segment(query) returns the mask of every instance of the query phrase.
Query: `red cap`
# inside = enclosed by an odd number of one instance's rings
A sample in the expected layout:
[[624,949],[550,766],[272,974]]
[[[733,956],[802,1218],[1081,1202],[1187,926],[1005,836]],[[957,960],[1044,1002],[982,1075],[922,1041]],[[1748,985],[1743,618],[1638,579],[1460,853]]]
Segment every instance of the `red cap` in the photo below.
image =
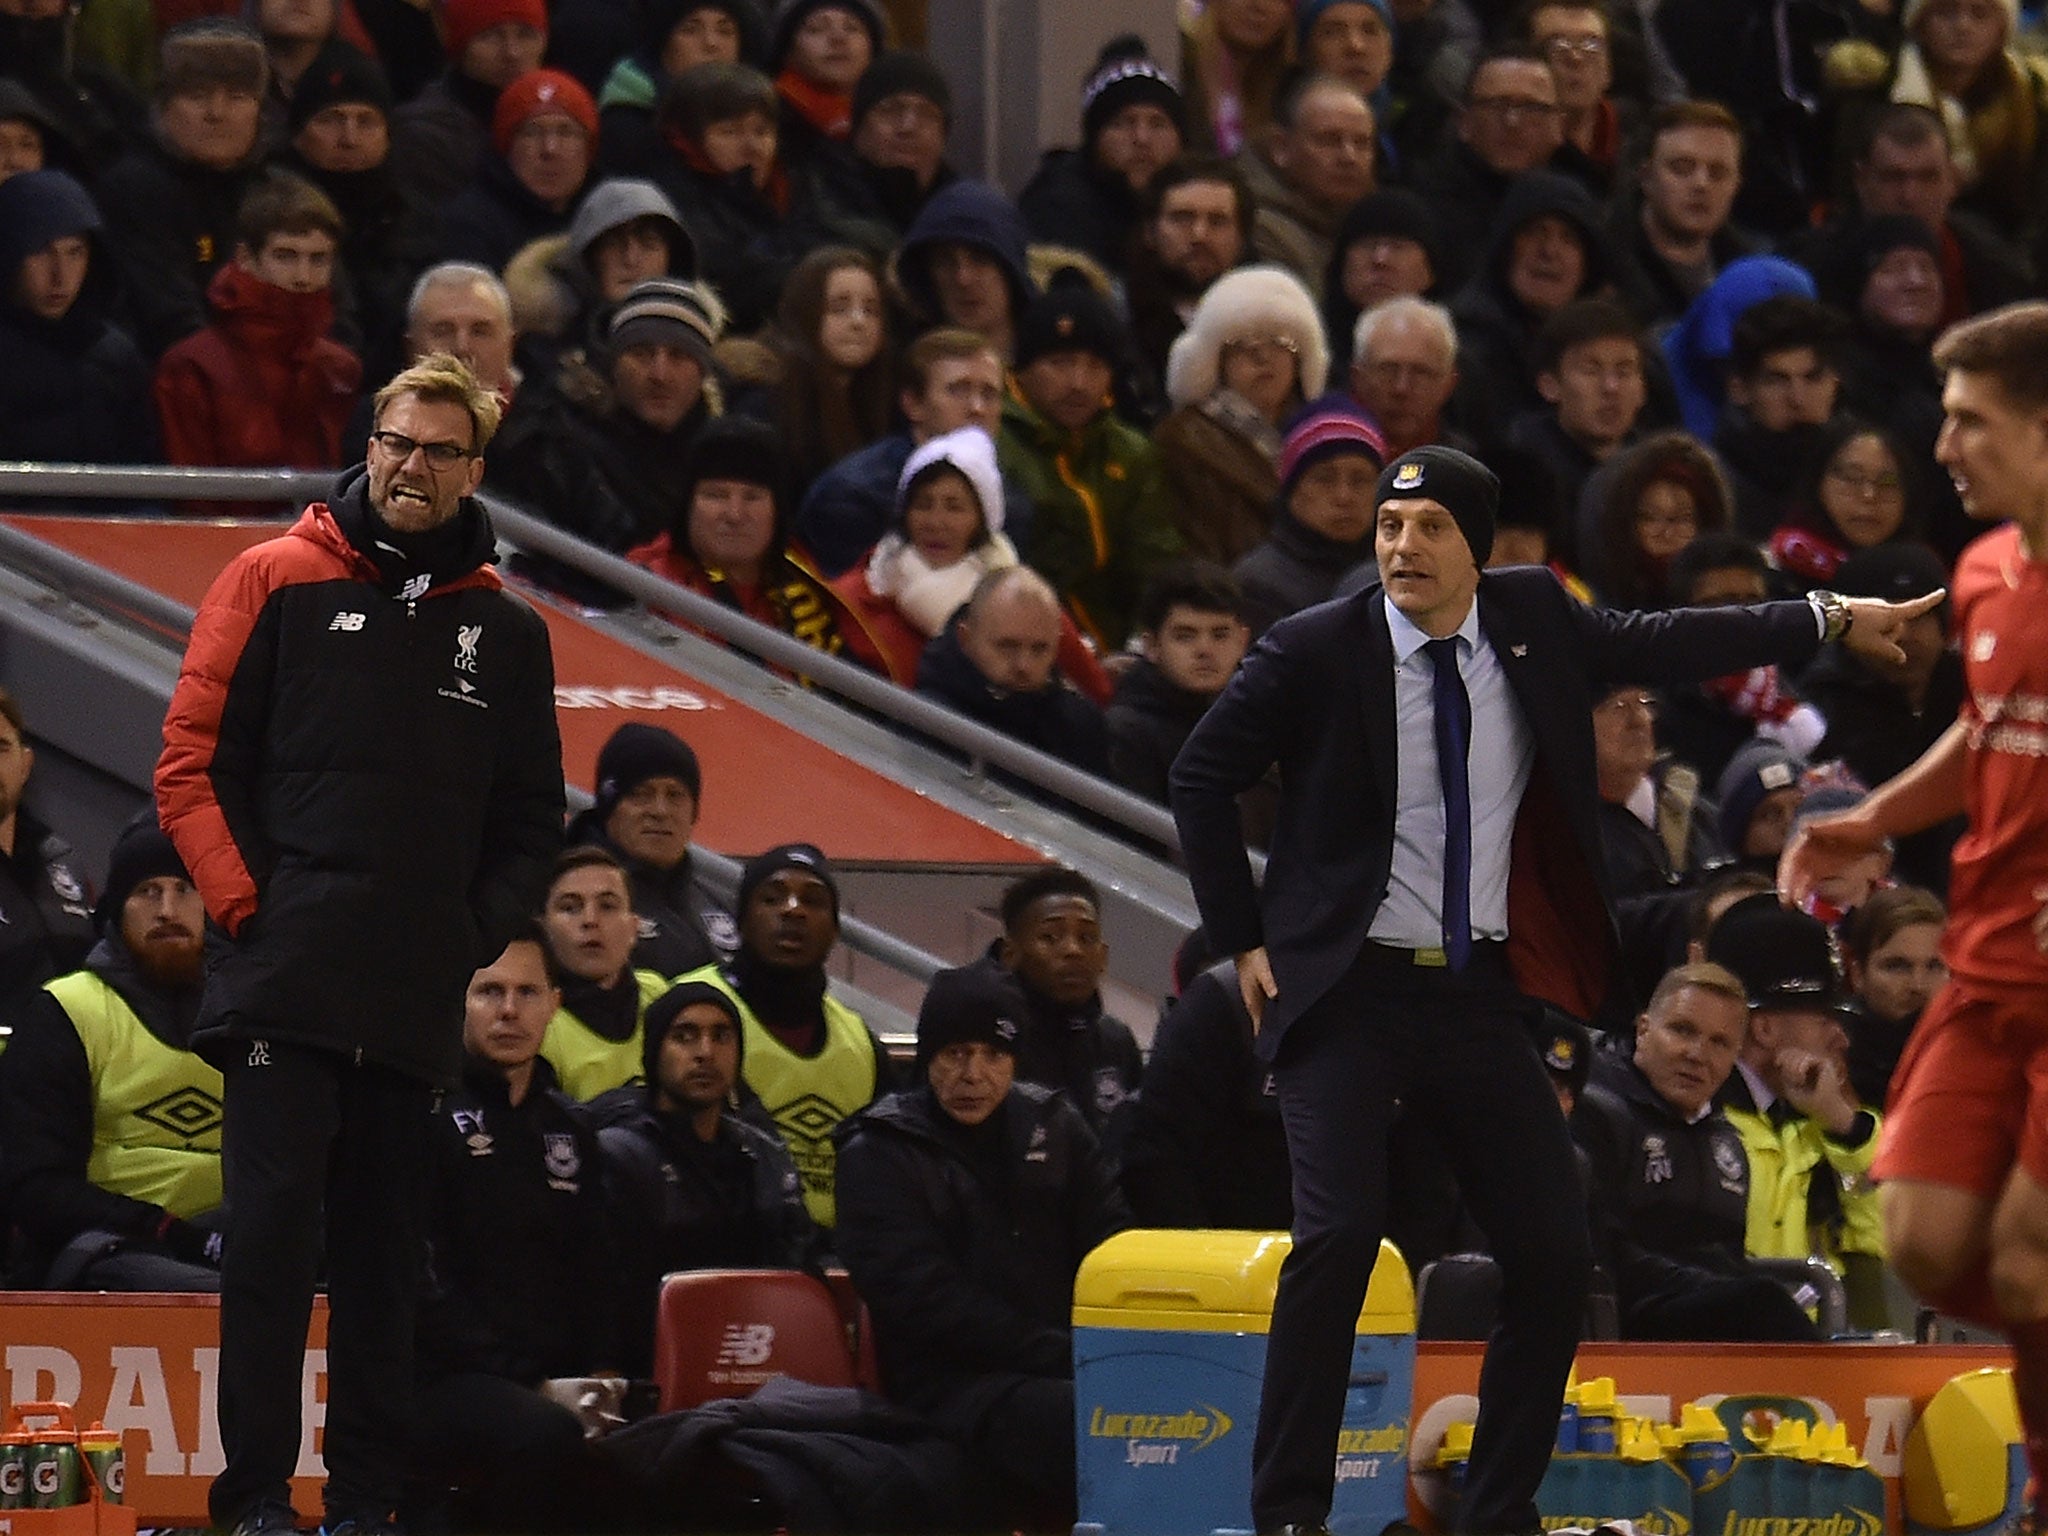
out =
[[480,33],[494,26],[507,23],[521,23],[544,33],[548,30],[548,14],[545,0],[440,0],[439,14],[446,55],[451,61],[458,60],[470,41]]
[[543,68],[528,72],[505,87],[498,98],[493,116],[492,138],[500,154],[507,154],[513,135],[526,121],[547,111],[567,115],[584,128],[594,148],[599,129],[598,108],[587,90],[573,77],[561,71]]

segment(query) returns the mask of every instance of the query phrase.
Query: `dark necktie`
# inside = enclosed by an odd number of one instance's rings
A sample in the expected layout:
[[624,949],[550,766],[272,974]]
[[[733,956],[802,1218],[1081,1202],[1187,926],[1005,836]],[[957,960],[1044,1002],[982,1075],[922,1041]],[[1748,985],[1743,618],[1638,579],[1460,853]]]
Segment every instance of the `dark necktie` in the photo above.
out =
[[1446,956],[1453,971],[1465,968],[1471,950],[1471,811],[1468,772],[1471,721],[1470,700],[1458,669],[1457,636],[1425,642],[1434,671],[1432,699],[1439,775],[1445,811],[1445,844],[1441,912]]

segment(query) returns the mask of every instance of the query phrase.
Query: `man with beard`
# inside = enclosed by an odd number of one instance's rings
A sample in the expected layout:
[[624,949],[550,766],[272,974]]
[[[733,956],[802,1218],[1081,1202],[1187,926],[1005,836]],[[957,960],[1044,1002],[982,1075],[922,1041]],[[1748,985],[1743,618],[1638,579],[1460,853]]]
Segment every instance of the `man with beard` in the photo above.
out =
[[1210,285],[1246,258],[1255,211],[1252,195],[1241,171],[1227,161],[1205,156],[1184,156],[1169,163],[1154,176],[1145,193],[1145,214],[1132,255],[1126,284],[1132,341],[1157,394],[1164,378],[1168,353]]
[[189,1049],[199,999],[204,909],[174,846],[150,813],[128,826],[115,845],[98,917],[102,935],[81,969],[53,980],[11,1017],[15,1032],[0,1062],[0,1121],[8,1128],[0,1161],[0,1194],[23,1240],[15,1268],[17,1282],[50,1289],[213,1291],[220,1287],[221,1074]]
[[501,590],[490,522],[473,498],[500,410],[494,397],[455,359],[432,357],[398,375],[377,394],[367,465],[350,471],[283,536],[252,547],[229,564],[202,602],[169,710],[156,782],[165,822],[226,941],[211,968],[194,1044],[222,1066],[226,1100],[225,1185],[234,1215],[223,1264],[219,1398],[225,1465],[209,1494],[214,1525],[260,1536],[294,1527],[289,1483],[300,1452],[304,1345],[323,1250],[330,1306],[326,1524],[388,1528],[406,1476],[430,1106],[460,1076],[462,998],[475,967],[495,957],[537,908],[560,837],[564,798],[548,632],[534,611]]
[[652,970],[635,970],[631,963],[639,928],[624,867],[604,848],[586,846],[567,849],[558,857],[541,920],[561,982],[562,1000],[548,1029],[543,1053],[565,1093],[580,1102],[639,1080],[642,1013],[668,986],[667,978]]
[[799,1268],[813,1259],[816,1239],[796,1166],[780,1138],[727,1111],[739,1084],[745,1043],[740,1007],[721,987],[703,980],[684,980],[662,996],[649,1010],[642,1070],[645,1086],[633,1117],[600,1133],[608,1204],[619,1249],[625,1363],[641,1376],[649,1373],[661,1280],[668,1273],[707,1268]]
[[[828,993],[825,961],[838,938],[840,902],[835,875],[821,851],[811,844],[791,843],[756,856],[744,866],[737,896],[740,948],[727,967],[706,967],[679,978],[678,983],[705,982],[734,1001],[742,1029],[744,1080],[778,1130],[803,1179],[803,1201],[814,1223],[829,1232],[835,1223],[836,1162],[831,1135],[840,1122],[894,1087],[884,1048],[858,1014]],[[651,1048],[656,1038],[651,1009],[646,1036]]]
[[42,983],[81,964],[93,942],[93,913],[85,885],[73,869],[71,846],[23,805],[23,796],[34,762],[34,751],[27,743],[24,712],[12,696],[0,689],[0,1009],[23,999]]
[[739,946],[739,932],[731,914],[699,878],[691,857],[691,838],[702,804],[701,767],[689,744],[665,728],[630,721],[613,733],[598,753],[593,804],[570,824],[568,840],[608,849],[625,870],[639,932],[632,956],[636,965],[670,978],[729,957]]

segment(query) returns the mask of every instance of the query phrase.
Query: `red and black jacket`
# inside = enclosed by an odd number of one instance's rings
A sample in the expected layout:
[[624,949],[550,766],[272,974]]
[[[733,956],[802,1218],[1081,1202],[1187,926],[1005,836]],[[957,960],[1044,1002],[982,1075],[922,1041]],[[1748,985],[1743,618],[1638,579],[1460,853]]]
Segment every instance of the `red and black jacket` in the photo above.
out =
[[167,719],[155,786],[162,819],[228,944],[210,969],[195,1047],[205,1051],[225,1037],[278,1039],[327,1048],[446,1086],[460,1076],[462,996],[472,970],[494,958],[540,903],[560,836],[564,797],[548,632],[533,610],[501,589],[487,519],[473,502],[459,512],[461,541],[418,571],[388,542],[373,540],[361,468],[343,475],[333,505],[312,504],[287,534],[244,552],[216,580],[198,613]]

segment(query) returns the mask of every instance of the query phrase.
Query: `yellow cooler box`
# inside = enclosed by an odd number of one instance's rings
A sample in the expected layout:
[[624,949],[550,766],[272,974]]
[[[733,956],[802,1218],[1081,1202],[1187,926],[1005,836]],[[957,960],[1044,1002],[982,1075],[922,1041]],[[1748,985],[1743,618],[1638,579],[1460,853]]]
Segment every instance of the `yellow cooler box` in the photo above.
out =
[[[1085,1259],[1075,1285],[1074,1336],[1079,1516],[1075,1536],[1190,1536],[1249,1530],[1251,1453],[1274,1293],[1291,1240],[1282,1233],[1135,1230],[1111,1238]],[[1336,1492],[1329,1527],[1341,1536],[1375,1536],[1406,1517],[1407,1451],[1415,1351],[1414,1295],[1406,1265],[1391,1244],[1383,1244],[1357,1325],[1348,1391],[1336,1455]]]

